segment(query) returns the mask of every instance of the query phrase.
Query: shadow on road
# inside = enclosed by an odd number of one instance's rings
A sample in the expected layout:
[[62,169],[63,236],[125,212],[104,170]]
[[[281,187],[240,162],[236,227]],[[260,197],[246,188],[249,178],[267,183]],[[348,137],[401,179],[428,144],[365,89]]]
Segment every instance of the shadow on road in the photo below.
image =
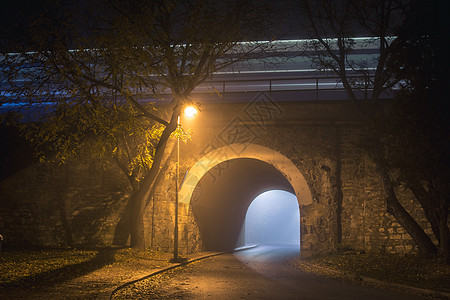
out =
[[22,278],[21,279],[4,284],[0,283],[0,287],[9,288],[18,287],[22,288],[33,287],[47,287],[73,279],[87,274],[101,268],[106,265],[111,264],[114,260],[114,256],[117,249],[109,248],[101,248],[93,259],[81,263],[65,266],[61,268],[48,271]]

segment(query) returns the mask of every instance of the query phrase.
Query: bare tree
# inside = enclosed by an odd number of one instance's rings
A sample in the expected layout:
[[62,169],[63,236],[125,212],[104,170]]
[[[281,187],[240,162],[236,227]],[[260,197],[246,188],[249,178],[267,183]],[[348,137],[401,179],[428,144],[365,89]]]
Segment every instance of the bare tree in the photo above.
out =
[[397,30],[397,38],[394,45],[395,50],[391,56],[389,64],[393,71],[396,78],[402,80],[402,87],[399,93],[390,103],[389,109],[382,114],[378,114],[379,119],[374,124],[374,129],[381,133],[384,151],[392,170],[396,170],[400,181],[410,188],[416,198],[422,206],[438,243],[439,253],[445,263],[450,263],[448,214],[450,197],[450,162],[448,156],[450,149],[449,129],[450,125],[448,118],[450,112],[445,94],[450,81],[449,72],[449,64],[445,48],[449,38],[445,31],[445,22],[445,17],[442,13],[446,4],[442,1],[427,2],[417,1],[411,1],[411,7],[405,21]]
[[[393,74],[393,70],[389,63],[390,58],[395,51],[394,30],[403,22],[408,6],[408,1],[394,0],[385,0],[381,1],[371,0],[358,1],[352,0],[324,0],[316,1],[302,0],[300,4],[300,11],[304,13],[303,27],[308,31],[312,41],[308,46],[308,50],[312,51],[313,60],[317,68],[330,70],[338,75],[349,99],[357,108],[367,125],[372,124],[380,110],[383,95],[388,92],[399,83],[399,78]],[[387,212],[397,219],[417,244],[420,251],[427,255],[436,253],[436,247],[425,232],[404,208],[398,200],[395,192],[396,182],[395,177],[383,148],[384,144],[380,132],[372,131],[366,142],[368,152],[376,164],[378,173],[384,186]],[[377,47],[377,53],[367,60],[351,61],[348,54],[352,52],[357,44],[363,48],[367,43]],[[373,37],[362,41],[357,38],[363,36]],[[420,202],[427,213],[427,202]]]

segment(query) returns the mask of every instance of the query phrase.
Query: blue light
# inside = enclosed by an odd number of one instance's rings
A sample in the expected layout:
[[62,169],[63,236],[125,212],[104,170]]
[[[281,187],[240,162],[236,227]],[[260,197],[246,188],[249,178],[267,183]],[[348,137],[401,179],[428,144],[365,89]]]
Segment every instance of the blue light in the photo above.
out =
[[278,190],[272,190],[261,194],[254,199],[248,208],[245,220],[245,241],[246,245],[258,244],[263,245],[300,245],[300,218],[298,202],[296,196],[289,192]]

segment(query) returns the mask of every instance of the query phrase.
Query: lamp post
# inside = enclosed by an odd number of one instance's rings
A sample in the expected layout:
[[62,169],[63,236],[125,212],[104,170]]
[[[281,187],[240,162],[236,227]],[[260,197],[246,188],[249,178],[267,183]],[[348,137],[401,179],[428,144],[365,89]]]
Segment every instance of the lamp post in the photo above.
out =
[[[179,232],[178,227],[178,218],[179,188],[178,179],[179,175],[180,153],[180,132],[178,132],[177,137],[177,157],[175,175],[175,211],[174,234],[174,246],[173,257],[170,262],[180,262],[183,260],[178,257],[178,240],[179,240],[178,236]],[[184,113],[187,118],[193,118],[197,114],[197,110],[194,106],[189,106],[185,108]],[[180,118],[180,114],[177,119],[177,130],[179,131],[181,125]]]

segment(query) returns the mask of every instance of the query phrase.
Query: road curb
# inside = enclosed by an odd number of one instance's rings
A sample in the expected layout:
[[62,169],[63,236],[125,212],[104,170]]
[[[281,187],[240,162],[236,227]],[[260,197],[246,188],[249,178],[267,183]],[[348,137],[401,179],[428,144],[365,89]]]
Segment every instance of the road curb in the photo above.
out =
[[360,282],[364,282],[370,285],[382,286],[387,288],[399,290],[408,292],[423,296],[444,299],[450,299],[450,293],[420,288],[414,287],[407,285],[387,282],[372,278],[363,276],[357,276],[353,274],[332,269],[325,267],[312,264],[302,261],[302,265],[303,264],[311,268],[314,268],[325,271],[334,275],[344,278],[349,278],[354,281]]
[[118,291],[130,285],[140,281],[144,280],[153,276],[164,272],[170,270],[183,266],[187,265],[193,262],[212,257],[225,254],[237,252],[247,250],[256,247],[258,245],[252,245],[250,246],[246,246],[234,249],[233,251],[225,252],[215,252],[206,254],[191,258],[184,262],[179,263],[175,263],[169,266],[153,270],[152,272],[147,275],[134,280],[129,281],[118,286],[108,293],[109,295],[109,299],[111,300],[114,294]]

